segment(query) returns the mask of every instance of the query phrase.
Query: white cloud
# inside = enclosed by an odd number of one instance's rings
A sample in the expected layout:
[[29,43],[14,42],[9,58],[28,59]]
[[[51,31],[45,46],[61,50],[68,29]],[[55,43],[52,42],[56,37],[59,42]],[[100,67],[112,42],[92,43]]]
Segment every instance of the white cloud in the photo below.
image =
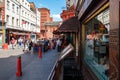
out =
[[46,5],[40,3],[39,2],[38,7],[48,7]]
[[60,14],[52,14],[53,20],[56,21],[61,21],[63,19],[60,18]]

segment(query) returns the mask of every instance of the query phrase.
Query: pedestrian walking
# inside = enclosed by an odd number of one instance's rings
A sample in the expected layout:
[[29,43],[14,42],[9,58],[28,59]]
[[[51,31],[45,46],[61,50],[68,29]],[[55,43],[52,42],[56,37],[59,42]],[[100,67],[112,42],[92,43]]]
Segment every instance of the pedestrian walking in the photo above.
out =
[[29,45],[28,49],[29,47],[29,51],[31,51],[32,46],[33,48],[33,44],[32,40],[30,40]]
[[18,43],[20,49],[22,46],[22,39],[21,36],[18,40]]
[[56,47],[56,39],[53,39],[52,41],[53,45],[53,49],[57,48]]
[[29,43],[27,39],[24,41],[24,48],[23,50],[26,54],[29,50],[29,46],[28,48],[29,44]]
[[16,48],[17,44],[17,39],[15,39],[14,47],[15,46]]
[[13,37],[11,41],[12,49],[16,48],[15,47],[15,39]]
[[57,51],[60,52],[61,50],[61,46],[62,42],[61,39],[58,39],[57,42]]

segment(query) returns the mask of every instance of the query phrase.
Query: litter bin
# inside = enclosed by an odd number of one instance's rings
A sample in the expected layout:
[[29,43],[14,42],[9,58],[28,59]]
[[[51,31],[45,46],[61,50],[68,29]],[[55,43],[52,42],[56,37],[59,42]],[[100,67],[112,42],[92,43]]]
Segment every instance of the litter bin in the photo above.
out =
[[8,44],[6,43],[3,44],[3,49],[6,50],[8,50]]

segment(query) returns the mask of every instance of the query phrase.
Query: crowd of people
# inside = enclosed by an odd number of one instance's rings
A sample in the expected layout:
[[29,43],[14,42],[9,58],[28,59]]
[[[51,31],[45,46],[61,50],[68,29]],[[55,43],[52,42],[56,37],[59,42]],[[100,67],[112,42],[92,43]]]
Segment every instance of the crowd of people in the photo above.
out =
[[45,38],[41,40],[44,42],[42,44],[40,43],[41,39],[37,41],[37,43],[32,42],[32,40],[30,39],[25,38],[21,37],[17,38],[19,39],[12,38],[10,42],[12,46],[12,49],[18,48],[22,48],[24,52],[28,52],[29,51],[30,52],[32,48],[34,49],[40,47],[41,47],[43,52],[45,52],[52,49],[57,49],[58,52],[62,52],[60,51],[65,48],[69,43],[69,42],[68,38],[64,37],[54,38],[50,39],[52,38],[48,39]]
[[64,36],[63,37],[59,37],[56,42],[57,44],[57,51],[60,52],[62,51],[60,50],[63,50],[70,42],[68,38]]
[[32,46],[33,46],[33,43],[31,39],[24,38],[22,37],[17,38],[19,39],[12,38],[10,42],[10,43],[12,47],[12,49],[19,48],[23,48],[23,51],[30,51]]

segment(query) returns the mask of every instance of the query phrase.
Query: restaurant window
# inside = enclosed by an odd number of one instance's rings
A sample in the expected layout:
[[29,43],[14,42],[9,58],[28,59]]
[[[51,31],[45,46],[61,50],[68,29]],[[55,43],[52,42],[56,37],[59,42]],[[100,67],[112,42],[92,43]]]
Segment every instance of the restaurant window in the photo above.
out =
[[100,13],[96,16],[86,23],[85,24],[85,61],[92,70],[100,80],[108,80],[109,78],[108,79],[109,75],[108,73],[109,69],[109,31],[110,25],[109,12],[109,8],[105,10]]

